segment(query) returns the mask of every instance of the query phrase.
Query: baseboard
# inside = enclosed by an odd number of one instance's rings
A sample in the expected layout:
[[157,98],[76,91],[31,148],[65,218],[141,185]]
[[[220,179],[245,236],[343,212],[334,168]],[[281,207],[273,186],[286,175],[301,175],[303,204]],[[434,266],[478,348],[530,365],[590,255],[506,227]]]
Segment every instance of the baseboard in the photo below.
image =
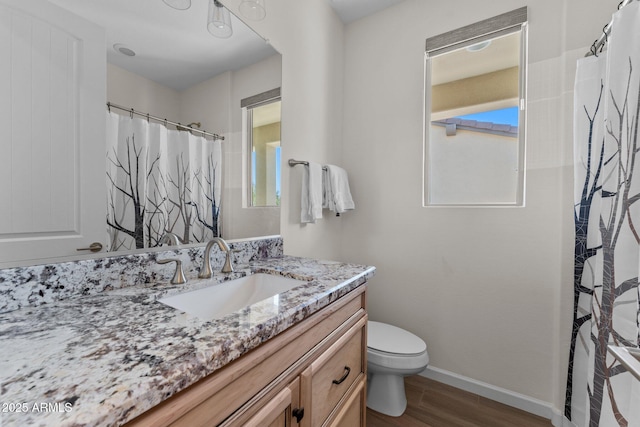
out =
[[476,380],[448,371],[430,366],[419,375],[481,396],[550,420],[554,426],[558,427],[562,426],[562,416],[558,411],[553,408],[551,404],[531,397]]

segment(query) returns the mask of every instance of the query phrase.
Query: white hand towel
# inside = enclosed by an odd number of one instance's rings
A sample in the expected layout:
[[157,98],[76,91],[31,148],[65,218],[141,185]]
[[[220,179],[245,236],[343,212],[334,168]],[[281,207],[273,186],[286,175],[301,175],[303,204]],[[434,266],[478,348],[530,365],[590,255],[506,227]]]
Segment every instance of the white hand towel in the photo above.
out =
[[304,166],[303,173],[301,196],[301,223],[315,223],[316,220],[322,218],[322,208],[323,186],[322,165],[310,161],[308,166]]
[[324,206],[337,213],[340,214],[348,210],[356,208],[352,198],[349,185],[347,172],[344,169],[334,165],[326,165],[327,170],[324,176],[325,188],[325,195]]
[[335,206],[333,198],[333,194],[329,177],[328,168],[325,166],[323,169],[323,207],[332,211],[335,211]]

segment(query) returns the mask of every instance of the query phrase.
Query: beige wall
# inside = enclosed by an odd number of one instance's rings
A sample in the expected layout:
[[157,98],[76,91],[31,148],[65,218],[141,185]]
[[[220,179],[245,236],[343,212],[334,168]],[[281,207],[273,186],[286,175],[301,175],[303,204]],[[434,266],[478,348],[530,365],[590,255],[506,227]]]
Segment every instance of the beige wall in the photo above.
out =
[[[179,101],[181,94],[177,91],[111,64],[107,64],[107,101],[129,108],[134,108],[135,110],[171,120],[178,120],[180,108]],[[120,114],[124,114],[121,110],[113,110]]]
[[240,104],[241,100],[282,86],[282,70],[284,58],[279,55],[275,55],[257,64],[245,68],[234,73],[230,92],[231,102],[230,132],[229,136],[231,143],[226,148],[225,165],[229,165],[226,176],[227,180],[225,185],[226,197],[225,217],[223,221],[227,226],[228,235],[234,238],[238,238],[280,234],[280,223],[281,207],[254,207],[248,208],[243,205],[244,192],[247,187],[248,166],[246,161],[248,154],[247,142],[243,140],[242,126],[243,126]]
[[280,55],[274,55],[264,60],[234,72],[228,72],[183,91],[181,98],[181,113],[184,119],[202,121],[204,129],[215,129],[215,132],[222,133],[226,138],[223,144],[223,173],[222,234],[224,238],[232,239],[279,234],[280,226],[280,208],[247,208],[243,206],[244,182],[246,171],[245,157],[246,153],[242,132],[242,116],[240,100],[281,86],[282,60]]
[[[616,8],[617,1],[577,0],[483,1],[433,2],[407,0],[392,8],[347,26],[345,40],[346,45],[343,164],[349,171],[358,210],[343,217],[342,259],[376,265],[378,269],[370,287],[369,306],[371,319],[390,322],[412,331],[427,341],[432,366],[550,403],[557,410],[562,407],[572,300],[572,209],[571,128],[573,75],[576,63]],[[525,5],[529,6],[529,53],[526,208],[422,208],[423,63],[424,39]]]
[[[300,225],[300,205],[301,167],[289,168],[285,162],[290,158],[337,164],[341,164],[342,136],[342,103],[344,55],[344,26],[325,0],[281,0],[269,2],[267,16],[263,21],[246,23],[270,42],[282,55],[282,149],[283,163],[282,182],[281,233],[285,242],[284,251],[289,254],[328,259],[335,259],[340,256],[340,232],[342,228],[342,218],[327,215],[315,224]],[[236,14],[240,0],[222,0]]]

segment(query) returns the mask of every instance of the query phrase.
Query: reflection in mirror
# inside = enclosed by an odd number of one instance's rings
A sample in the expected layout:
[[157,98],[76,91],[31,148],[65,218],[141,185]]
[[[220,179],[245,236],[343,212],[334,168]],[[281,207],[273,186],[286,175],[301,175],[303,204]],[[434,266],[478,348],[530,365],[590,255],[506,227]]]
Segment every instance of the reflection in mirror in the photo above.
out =
[[281,106],[280,88],[279,88],[241,100],[241,105],[243,112],[243,129],[246,148],[247,180],[251,185],[247,185],[246,199],[245,206],[250,207],[280,207],[281,181]]
[[524,81],[526,62],[525,32],[526,7],[443,35],[428,39],[426,55],[426,127],[425,204],[430,206],[445,205],[523,206],[524,197]]
[[165,244],[203,243],[220,236],[220,205],[222,156],[220,139],[209,140],[190,131],[168,130],[164,124],[148,122],[143,118],[116,114],[111,111],[107,115],[106,147],[107,155],[107,211],[108,251],[150,248]]
[[[55,28],[68,29],[68,11],[72,13],[75,21],[87,22],[87,27],[105,28],[106,46],[98,42],[99,49],[106,58],[106,68],[97,61],[93,62],[91,71],[98,75],[106,76],[106,98],[100,86],[96,86],[96,96],[76,105],[85,105],[84,113],[98,106],[101,111],[100,120],[112,115],[116,121],[123,117],[129,118],[128,112],[113,110],[107,114],[106,101],[183,124],[198,123],[200,128],[224,136],[219,157],[222,164],[216,168],[217,201],[218,217],[202,213],[204,228],[213,227],[226,239],[279,234],[279,220],[272,211],[264,221],[259,210],[244,216],[241,200],[235,196],[242,186],[242,139],[240,99],[281,85],[281,57],[268,43],[232,14],[233,35],[225,40],[212,36],[207,29],[208,1],[194,1],[188,10],[175,10],[159,0],[34,0],[25,6],[40,7],[44,12],[40,20]],[[39,230],[20,229],[20,234],[4,234],[11,239],[9,246],[2,246],[4,224],[0,224],[0,268],[98,256],[75,251],[98,241],[106,248],[109,244],[104,214],[90,216],[98,225],[98,235],[90,238],[78,237],[77,229],[87,224],[74,222],[62,234],[62,240],[73,240],[68,249],[62,250],[61,244],[51,244],[53,250],[47,253],[24,249],[22,255],[14,257],[16,237],[43,247],[33,236],[43,233]],[[80,137],[78,143],[85,147],[94,146],[101,155],[101,169],[92,171],[102,185],[110,184],[105,168],[109,165],[117,167],[119,160],[106,161],[103,134],[88,141],[81,137],[87,133],[73,129]],[[187,243],[197,242],[193,231],[164,229],[157,224],[153,239],[147,236],[145,247],[156,245],[166,231],[172,231]],[[207,163],[193,169],[194,175],[190,178],[195,186],[208,186]],[[180,140],[190,138],[191,134],[169,125],[167,134]],[[185,199],[191,211],[182,206],[182,215],[190,215],[197,222],[196,206]],[[212,158],[209,154],[197,154],[192,150],[191,158]],[[113,245],[125,249],[139,246],[137,241],[134,245]],[[236,230],[251,230],[252,236],[242,235]],[[168,181],[157,185],[169,187],[174,184]],[[58,8],[62,13],[50,13],[50,8]],[[56,102],[55,109],[70,103]],[[96,194],[105,194],[105,188],[96,189]],[[43,240],[52,241],[51,234],[45,234]],[[40,120],[33,118],[37,126],[44,125]],[[174,160],[171,167],[182,168]],[[83,42],[81,47],[97,45]],[[87,186],[88,181],[83,178],[81,186]],[[205,239],[202,228],[197,233]],[[205,197],[199,205],[208,203]],[[15,164],[16,169],[27,165]],[[164,124],[151,122],[148,126]],[[57,22],[59,15],[66,19]],[[140,239],[139,232],[133,239]]]

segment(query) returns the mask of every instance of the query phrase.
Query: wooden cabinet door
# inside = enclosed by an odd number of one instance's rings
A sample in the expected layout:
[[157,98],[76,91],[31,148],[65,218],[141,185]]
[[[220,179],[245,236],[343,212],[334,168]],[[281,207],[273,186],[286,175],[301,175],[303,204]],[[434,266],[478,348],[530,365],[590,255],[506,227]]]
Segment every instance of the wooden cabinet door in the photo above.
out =
[[267,402],[261,404],[261,409],[246,422],[242,424],[245,427],[297,427],[298,423],[293,411],[299,410],[300,394],[300,380],[297,378],[281,391],[273,398]]
[[346,402],[340,409],[334,420],[330,423],[330,427],[366,427],[366,407],[365,384],[364,378],[362,379],[350,395]]
[[45,0],[0,0],[0,131],[0,268],[42,262],[48,259],[79,254],[75,249],[88,247],[92,242],[104,242],[106,234],[105,216],[106,210],[105,143],[106,61],[105,30]]

